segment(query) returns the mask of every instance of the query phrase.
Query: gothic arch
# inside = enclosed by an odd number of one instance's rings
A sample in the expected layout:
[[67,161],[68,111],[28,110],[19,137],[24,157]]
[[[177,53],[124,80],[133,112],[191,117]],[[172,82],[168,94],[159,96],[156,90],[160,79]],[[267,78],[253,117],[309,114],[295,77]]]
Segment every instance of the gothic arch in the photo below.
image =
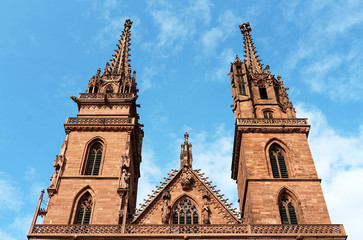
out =
[[260,100],[261,99],[268,99],[268,90],[267,92],[268,85],[266,81],[264,80],[260,80],[257,82],[257,86]]
[[76,219],[76,215],[80,204],[84,197],[88,195],[91,197],[92,201],[92,206],[90,214],[90,220],[88,224],[91,224],[92,222],[93,213],[95,208],[96,202],[96,195],[92,189],[90,185],[88,185],[84,187],[74,196],[70,217],[68,221],[68,224],[74,224]]
[[105,89],[105,93],[114,93],[115,91],[115,86],[114,88],[113,84],[110,84],[106,85],[104,89]]
[[[272,138],[266,143],[265,148],[265,154],[266,164],[268,172],[268,175],[273,178],[286,178],[290,178],[294,176],[294,173],[292,164],[291,151],[289,147],[281,140],[277,138]],[[277,147],[281,152],[283,154],[285,166],[286,166],[287,177],[284,174],[284,177],[281,176],[281,172],[279,166],[278,167],[279,173],[279,177],[277,177],[276,169],[273,169],[273,168],[270,157],[270,153],[271,147]],[[274,176],[274,172],[275,170],[275,174]],[[278,161],[277,158],[276,161]]]
[[274,111],[275,113],[274,109],[270,108],[265,108],[261,110],[261,116],[265,118],[274,118]]
[[129,93],[130,92],[130,88],[129,84],[126,84],[124,87],[124,93]]
[[295,192],[294,192],[286,187],[281,187],[275,196],[276,198],[276,204],[278,209],[279,215],[280,213],[281,224],[302,224],[303,222],[303,212],[301,207],[301,203]]
[[172,205],[170,217],[171,219],[170,223],[173,224],[199,224],[200,214],[200,210],[197,203],[193,198],[186,194],[184,194],[178,198],[174,201]]
[[[79,170],[79,174],[82,175],[101,175],[107,147],[106,148],[107,145],[105,139],[99,136],[98,136],[91,138],[85,145],[84,150],[82,155],[82,159],[81,164]],[[99,167],[98,174],[84,174],[86,173],[87,163],[88,165],[90,151],[93,145],[95,144],[98,143],[101,145],[102,149],[102,155],[100,161]]]

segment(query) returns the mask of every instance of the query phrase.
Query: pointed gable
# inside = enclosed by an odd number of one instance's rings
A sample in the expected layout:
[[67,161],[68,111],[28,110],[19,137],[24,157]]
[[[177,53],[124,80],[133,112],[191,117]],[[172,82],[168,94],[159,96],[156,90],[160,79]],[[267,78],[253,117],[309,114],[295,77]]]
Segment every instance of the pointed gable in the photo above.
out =
[[222,199],[218,193],[210,183],[204,181],[203,175],[198,172],[201,170],[195,170],[185,165],[180,171],[174,171],[167,180],[155,193],[150,200],[146,201],[145,207],[133,221],[136,224],[222,224],[235,224],[239,222],[237,215],[228,207],[232,204],[226,204],[226,200]]

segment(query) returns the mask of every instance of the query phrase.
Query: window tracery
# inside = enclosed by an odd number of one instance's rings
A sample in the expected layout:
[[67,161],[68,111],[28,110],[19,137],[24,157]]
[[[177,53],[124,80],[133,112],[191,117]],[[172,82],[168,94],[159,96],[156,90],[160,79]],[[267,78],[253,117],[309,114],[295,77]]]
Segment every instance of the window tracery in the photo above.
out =
[[241,83],[239,83],[239,93],[242,95],[246,95],[246,92],[245,85]]
[[172,219],[172,224],[198,224],[198,218],[199,218],[197,209],[190,199],[186,198],[181,199],[176,205],[173,210]]
[[272,172],[274,178],[288,178],[288,174],[285,159],[285,153],[283,150],[278,144],[274,143],[270,148],[269,151],[270,161]]
[[92,197],[89,192],[86,192],[81,198],[78,204],[76,215],[75,219],[74,224],[89,224],[90,222],[91,215],[93,203],[93,201]]
[[263,115],[265,119],[272,118],[273,118],[273,112],[269,110],[265,110],[264,112],[263,110]]
[[110,85],[106,87],[106,93],[113,93],[113,87]]
[[84,171],[84,175],[98,175],[99,173],[101,162],[102,159],[103,147],[101,143],[97,141],[98,142],[93,143],[89,149],[87,156],[87,162]]
[[298,224],[298,222],[293,200],[287,193],[285,193],[281,195],[279,201],[279,210],[282,224]]

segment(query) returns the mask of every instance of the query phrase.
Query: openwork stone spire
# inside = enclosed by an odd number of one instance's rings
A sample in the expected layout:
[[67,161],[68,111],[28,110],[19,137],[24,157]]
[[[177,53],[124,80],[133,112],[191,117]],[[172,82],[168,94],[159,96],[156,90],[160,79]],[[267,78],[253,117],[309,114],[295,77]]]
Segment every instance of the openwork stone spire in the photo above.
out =
[[264,71],[260,60],[254,45],[253,40],[250,34],[252,30],[250,26],[249,22],[247,22],[239,26],[242,34],[243,34],[245,53],[246,61],[247,68],[254,73],[263,73]]
[[187,142],[189,141],[188,140],[189,136],[187,132],[184,135],[185,140],[183,144],[181,146],[180,163],[180,168],[187,167],[192,167],[192,144]]
[[129,56],[132,54],[129,54],[130,48],[129,48],[131,44],[130,42],[131,38],[130,39],[131,34],[130,30],[133,22],[129,19],[128,18],[125,22],[124,26],[124,30],[119,41],[118,48],[119,49],[115,50],[116,53],[112,56],[114,56],[108,69],[108,73],[111,74],[118,74],[122,75],[126,77],[130,77],[131,73],[131,66],[129,63],[130,61]]

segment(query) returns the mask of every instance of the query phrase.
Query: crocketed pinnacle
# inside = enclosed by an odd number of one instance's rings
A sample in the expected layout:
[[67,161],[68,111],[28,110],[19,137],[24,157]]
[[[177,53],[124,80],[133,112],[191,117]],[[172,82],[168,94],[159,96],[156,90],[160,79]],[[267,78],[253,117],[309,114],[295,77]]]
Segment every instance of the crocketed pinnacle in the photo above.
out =
[[262,66],[261,61],[258,57],[257,52],[255,49],[252,37],[251,37],[250,33],[252,30],[250,26],[249,22],[247,22],[239,26],[242,34],[243,34],[244,43],[246,62],[247,68],[254,73],[263,73],[264,71]]
[[119,41],[118,48],[114,51],[116,52],[113,56],[113,58],[110,65],[107,70],[109,74],[115,74],[123,76],[127,78],[131,76],[131,65],[128,63],[130,62],[129,57],[132,54],[129,54],[130,48],[129,48],[131,44],[130,41],[131,31],[130,33],[131,26],[133,22],[129,19],[127,19],[124,25],[124,29],[122,33],[121,38]]
[[188,140],[189,136],[187,132],[184,135],[185,140],[183,144],[181,146],[180,163],[180,167],[182,168],[186,166],[187,167],[192,167],[192,144],[187,142],[189,141]]

